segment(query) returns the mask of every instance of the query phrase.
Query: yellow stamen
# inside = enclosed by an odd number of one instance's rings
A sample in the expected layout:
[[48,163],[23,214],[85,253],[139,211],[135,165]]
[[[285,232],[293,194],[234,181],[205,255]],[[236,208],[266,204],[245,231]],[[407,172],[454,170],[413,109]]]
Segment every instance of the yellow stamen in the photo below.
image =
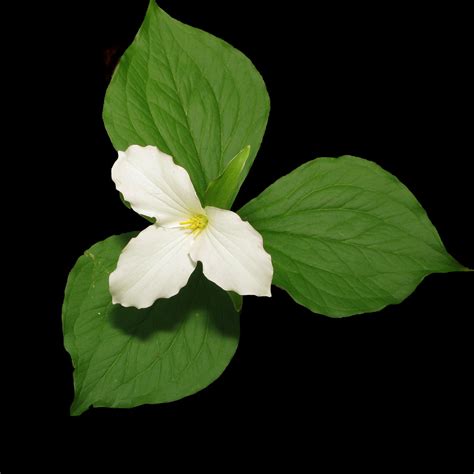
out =
[[206,227],[208,223],[208,217],[202,214],[196,214],[189,219],[180,223],[180,225],[187,229],[191,230],[193,234],[197,236]]

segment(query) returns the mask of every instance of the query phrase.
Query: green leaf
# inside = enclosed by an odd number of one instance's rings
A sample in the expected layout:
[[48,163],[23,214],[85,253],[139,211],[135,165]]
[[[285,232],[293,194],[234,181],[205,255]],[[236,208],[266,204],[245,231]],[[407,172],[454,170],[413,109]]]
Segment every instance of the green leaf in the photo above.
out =
[[274,267],[274,284],[286,290],[297,302],[318,313],[338,317],[380,310],[387,305],[399,303],[410,294],[427,274],[466,270],[448,254],[436,230],[429,220],[424,210],[408,189],[396,178],[374,163],[356,157],[344,156],[339,158],[319,158],[307,163],[277,181],[239,211],[242,218],[247,220],[263,235],[265,249],[271,254]]
[[202,389],[218,378],[232,358],[238,345],[239,331],[239,318],[228,295],[204,277],[199,269],[194,272],[187,286],[176,297],[160,300],[150,308],[143,310],[112,305],[108,285],[108,275],[114,269],[121,250],[136,233],[131,233],[111,237],[94,245],[77,262],[69,276],[63,308],[63,326],[65,346],[72,358],[74,367],[75,398],[71,408],[71,415],[79,415],[92,405],[96,407],[133,407],[141,404],[169,402],[192,394]]
[[144,21],[134,41],[122,57],[107,91],[104,104],[103,117],[110,139],[117,150],[125,150],[130,144],[155,145],[161,150],[173,156],[176,162],[188,170],[199,197],[203,202],[208,184],[222,174],[230,160],[247,144],[251,144],[252,152],[243,170],[242,179],[246,176],[254,160],[263,136],[269,113],[269,98],[262,78],[248,58],[225,42],[205,32],[183,24],[173,19],[151,1]]
[[222,174],[216,179],[209,183],[206,193],[205,204],[208,205],[224,209],[229,209],[234,201],[243,182],[245,177],[243,175],[246,163],[250,154],[251,147],[247,146],[242,150],[231,160]]

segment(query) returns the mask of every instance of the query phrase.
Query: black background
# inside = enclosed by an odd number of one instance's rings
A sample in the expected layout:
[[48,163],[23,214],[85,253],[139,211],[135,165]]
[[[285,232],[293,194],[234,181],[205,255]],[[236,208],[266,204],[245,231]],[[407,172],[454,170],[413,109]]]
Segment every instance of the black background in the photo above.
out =
[[[235,205],[236,209],[283,175],[314,157],[350,154],[373,160],[404,182],[424,206],[451,254],[466,266],[474,267],[472,251],[473,233],[467,225],[472,202],[471,148],[466,148],[468,124],[463,115],[467,82],[462,30],[455,27],[463,12],[432,9],[421,12],[400,4],[367,8],[360,4],[290,2],[289,6],[258,6],[256,1],[220,2],[160,1],[160,6],[175,18],[216,35],[241,50],[253,61],[267,84],[272,106],[267,130],[259,155]],[[336,320],[317,315],[294,303],[286,293],[274,288],[272,300],[246,297],[241,318],[241,339],[237,354],[222,376],[202,392],[174,403],[128,409],[90,409],[82,417],[153,417],[162,422],[214,417],[243,422],[262,419],[296,419],[309,424],[330,420],[340,427],[399,424],[411,429],[432,427],[436,431],[442,422],[463,422],[464,397],[469,377],[466,346],[472,318],[472,274],[430,275],[406,301],[377,313]],[[62,342],[60,314],[66,276],[83,250],[111,235],[144,228],[147,223],[121,204],[109,174],[116,155],[101,120],[102,102],[114,62],[133,39],[144,15],[148,2],[132,0],[121,3],[112,1],[77,3],[63,10],[60,27],[45,33],[50,46],[41,51],[51,74],[47,74],[50,93],[56,100],[51,102],[51,137],[60,137],[47,164],[48,185],[42,188],[48,203],[42,215],[44,229],[50,229],[37,262],[48,271],[45,310],[36,320],[35,339],[40,342],[34,358],[40,370],[30,373],[29,392],[36,401],[30,412],[40,411],[49,418],[66,417],[73,397],[72,366]]]

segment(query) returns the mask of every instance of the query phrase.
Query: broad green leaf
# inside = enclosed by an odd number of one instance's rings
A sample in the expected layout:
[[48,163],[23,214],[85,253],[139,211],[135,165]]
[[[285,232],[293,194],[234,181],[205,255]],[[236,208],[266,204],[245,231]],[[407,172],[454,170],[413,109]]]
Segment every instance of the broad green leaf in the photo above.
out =
[[112,305],[108,285],[108,275],[114,269],[121,250],[135,232],[111,237],[94,245],[77,262],[68,279],[63,308],[63,326],[65,346],[72,358],[74,366],[75,399],[71,408],[71,415],[79,415],[92,405],[98,407],[133,407],[141,404],[169,402],[197,392],[211,383],[221,374],[230,361],[238,345],[239,331],[239,318],[228,295],[204,277],[199,269],[195,271],[186,287],[175,297],[158,301],[150,308],[143,310]]
[[244,168],[250,154],[250,146],[247,146],[242,150],[231,160],[222,174],[215,180],[210,183],[206,191],[205,204],[208,205],[224,209],[229,209],[234,201],[244,179],[243,174]]
[[159,8],[152,0],[147,11],[145,19],[134,41],[122,57],[110,83],[105,99],[103,117],[110,138],[116,150],[125,150],[130,144],[155,145],[163,151],[173,156],[176,162],[187,169],[199,196],[203,202],[208,184],[222,174],[229,162],[245,145],[251,144],[252,152],[245,166],[243,178],[247,175],[260,145],[266,125],[269,112],[269,98],[262,78],[248,58],[225,42],[207,33],[176,21]]
[[309,162],[277,181],[239,211],[242,218],[247,220],[263,235],[265,249],[271,254],[274,267],[274,284],[286,290],[297,302],[318,313],[338,317],[379,310],[389,304],[399,303],[410,294],[427,274],[466,270],[448,254],[436,230],[429,220],[424,210],[408,189],[396,178],[374,163],[356,157],[344,156],[339,158],[320,158]]

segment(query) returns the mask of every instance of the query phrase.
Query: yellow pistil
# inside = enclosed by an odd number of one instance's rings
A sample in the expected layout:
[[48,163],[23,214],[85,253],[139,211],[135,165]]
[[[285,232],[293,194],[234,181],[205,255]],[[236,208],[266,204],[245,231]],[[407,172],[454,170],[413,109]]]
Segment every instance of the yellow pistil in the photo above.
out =
[[202,230],[206,227],[208,223],[208,217],[202,214],[196,214],[186,221],[180,222],[180,225],[187,229],[191,230],[195,236],[199,235]]

